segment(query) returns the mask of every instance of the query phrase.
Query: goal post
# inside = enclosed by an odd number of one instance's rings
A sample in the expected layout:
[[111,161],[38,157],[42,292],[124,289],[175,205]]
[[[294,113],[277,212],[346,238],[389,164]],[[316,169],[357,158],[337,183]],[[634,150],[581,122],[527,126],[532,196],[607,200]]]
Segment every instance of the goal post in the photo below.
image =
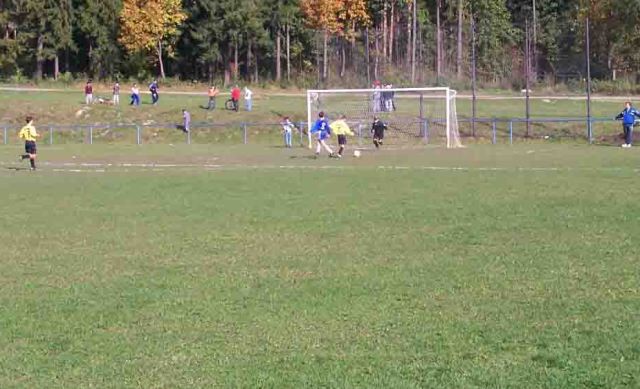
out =
[[[319,112],[324,112],[329,121],[335,120],[341,115],[345,115],[349,124],[369,129],[375,116],[387,124],[385,136],[387,143],[402,146],[414,144],[428,144],[441,145],[450,148],[462,147],[458,130],[458,123],[456,105],[456,91],[446,87],[426,88],[396,88],[383,87],[370,89],[332,89],[307,91],[307,112],[308,130],[312,126]],[[310,131],[308,131],[309,148],[313,145]],[[370,136],[367,130],[358,135],[364,138]]]

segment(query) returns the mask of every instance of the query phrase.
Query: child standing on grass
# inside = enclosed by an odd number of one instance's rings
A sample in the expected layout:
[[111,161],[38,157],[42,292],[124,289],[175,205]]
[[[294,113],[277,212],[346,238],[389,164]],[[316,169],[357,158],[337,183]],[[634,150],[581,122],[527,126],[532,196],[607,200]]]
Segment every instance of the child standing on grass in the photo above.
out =
[[131,101],[130,105],[137,106],[141,105],[140,104],[140,94],[138,86],[134,83],[131,89]]
[[331,129],[325,117],[324,112],[319,112],[318,118],[314,124],[311,129],[311,133],[315,134],[317,142],[315,156],[319,156],[323,147],[329,154],[330,158],[334,157],[334,153],[330,146],[326,144],[326,140],[330,138],[331,134]]
[[92,80],[88,80],[86,84],[84,89],[85,97],[85,104],[88,105],[92,104],[93,100],[93,89]]
[[21,161],[28,158],[30,161],[30,169],[35,172],[36,168],[35,162],[37,151],[36,140],[39,135],[33,125],[33,118],[30,116],[26,116],[26,125],[20,130],[19,135],[20,138],[25,140],[25,153],[20,156]]
[[283,128],[283,133],[285,145],[285,147],[290,148],[292,147],[292,132],[294,128],[296,128],[295,124],[291,121],[289,117],[283,117],[281,124]]
[[625,138],[625,143],[620,146],[624,148],[629,148],[632,146],[633,138],[633,129],[636,118],[640,118],[640,112],[633,108],[631,102],[627,101],[624,109],[621,113],[616,116],[615,120],[622,120],[623,124],[623,130]]
[[232,88],[231,93],[231,99],[233,107],[234,112],[238,112],[239,106],[239,102],[241,95],[241,91],[237,84]]
[[155,80],[150,84],[149,89],[151,93],[152,99],[152,105],[157,105],[159,100],[159,96],[158,92],[159,88],[158,89],[158,84],[157,80]]
[[354,134],[346,122],[346,115],[341,115],[339,119],[331,123],[330,126],[333,131],[333,133],[337,135],[339,148],[337,156],[338,158],[342,158],[343,152],[346,146],[347,142],[347,136],[353,136]]
[[210,110],[214,110],[216,106],[216,96],[217,96],[219,92],[216,86],[210,86],[209,90],[208,91],[208,99],[209,97],[207,109]]
[[244,94],[245,110],[249,112],[252,111],[252,97],[253,93],[246,85],[244,89]]
[[120,101],[120,85],[118,81],[116,81],[113,87],[113,105],[119,105]]

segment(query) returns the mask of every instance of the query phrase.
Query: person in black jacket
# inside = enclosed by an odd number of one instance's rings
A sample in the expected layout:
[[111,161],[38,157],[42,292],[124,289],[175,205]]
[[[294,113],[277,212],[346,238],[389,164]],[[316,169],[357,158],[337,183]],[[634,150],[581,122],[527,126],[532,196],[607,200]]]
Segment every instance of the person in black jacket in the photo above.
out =
[[373,135],[373,143],[377,149],[382,146],[384,137],[384,132],[387,127],[388,126],[377,117],[375,117],[372,125],[371,132]]

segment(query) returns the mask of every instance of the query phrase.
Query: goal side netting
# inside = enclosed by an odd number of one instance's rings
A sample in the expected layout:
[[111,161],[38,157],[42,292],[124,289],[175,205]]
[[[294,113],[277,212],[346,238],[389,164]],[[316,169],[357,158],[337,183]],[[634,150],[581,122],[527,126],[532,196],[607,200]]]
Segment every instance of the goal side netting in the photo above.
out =
[[[337,119],[343,114],[360,140],[365,141],[371,137],[370,128],[374,118],[377,117],[388,125],[385,135],[386,144],[402,146],[428,144],[445,146],[449,148],[462,147],[458,127],[456,104],[456,91],[449,88],[382,88],[373,89],[307,90],[307,121],[310,129],[318,116],[319,112],[323,112],[330,122]],[[309,148],[313,140],[309,131]]]

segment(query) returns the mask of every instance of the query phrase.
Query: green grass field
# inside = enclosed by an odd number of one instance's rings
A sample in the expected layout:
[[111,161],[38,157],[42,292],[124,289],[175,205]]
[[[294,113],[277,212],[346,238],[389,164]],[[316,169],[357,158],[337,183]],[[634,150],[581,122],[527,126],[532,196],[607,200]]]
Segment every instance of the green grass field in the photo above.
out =
[[640,384],[640,261],[638,213],[640,152],[610,147],[560,144],[511,146],[478,145],[453,151],[440,148],[364,151],[362,159],[310,159],[308,150],[245,146],[92,145],[41,146],[38,172],[28,172],[15,160],[19,147],[0,146],[0,227],[0,388],[182,388],[241,387],[290,388],[317,387],[354,388],[638,388]]

